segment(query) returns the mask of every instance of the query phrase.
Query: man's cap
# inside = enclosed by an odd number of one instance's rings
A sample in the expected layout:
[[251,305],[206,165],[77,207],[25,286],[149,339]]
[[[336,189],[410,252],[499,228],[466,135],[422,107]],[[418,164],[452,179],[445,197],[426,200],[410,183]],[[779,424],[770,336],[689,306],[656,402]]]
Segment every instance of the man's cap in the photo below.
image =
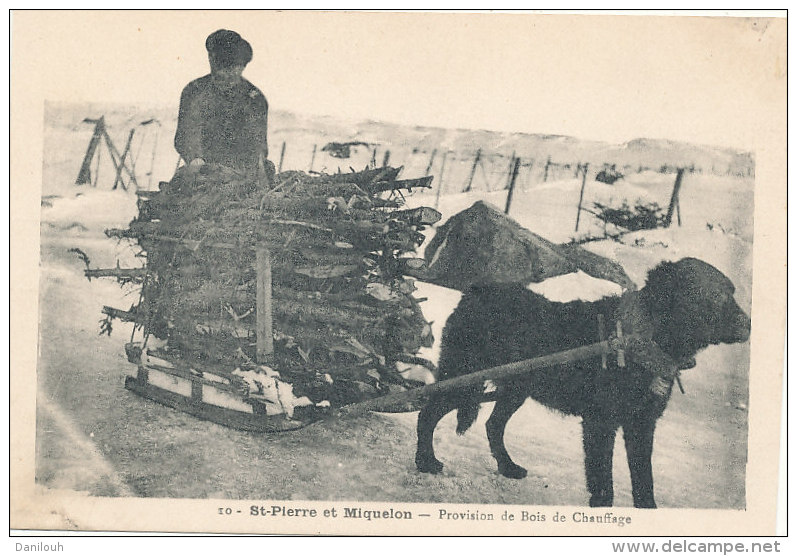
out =
[[207,37],[205,45],[209,54],[213,56],[214,60],[219,67],[230,67],[236,65],[245,66],[251,61],[253,54],[251,45],[236,32],[224,29],[219,29]]

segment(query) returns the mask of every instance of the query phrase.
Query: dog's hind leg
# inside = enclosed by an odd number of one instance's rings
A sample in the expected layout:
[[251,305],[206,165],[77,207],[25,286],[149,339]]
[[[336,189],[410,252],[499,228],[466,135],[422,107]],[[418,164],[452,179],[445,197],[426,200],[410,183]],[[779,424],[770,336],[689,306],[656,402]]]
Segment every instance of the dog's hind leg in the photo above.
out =
[[498,470],[500,474],[508,478],[519,479],[526,478],[527,470],[513,462],[506,449],[504,442],[505,427],[512,416],[522,405],[527,397],[527,393],[507,390],[498,397],[491,415],[486,424],[487,435],[492,454],[498,463]]
[[649,418],[643,418],[643,420],[623,423],[623,432],[632,484],[632,491],[634,506],[638,508],[656,508],[651,460],[656,420]]
[[603,419],[585,416],[582,423],[587,487],[590,494],[589,506],[594,507],[612,506],[613,502],[613,483],[612,468],[613,450],[617,427]]
[[415,460],[417,471],[428,473],[440,473],[444,465],[435,457],[433,445],[433,437],[438,422],[447,414],[456,408],[456,400],[443,397],[434,398],[419,411],[417,427],[417,446]]

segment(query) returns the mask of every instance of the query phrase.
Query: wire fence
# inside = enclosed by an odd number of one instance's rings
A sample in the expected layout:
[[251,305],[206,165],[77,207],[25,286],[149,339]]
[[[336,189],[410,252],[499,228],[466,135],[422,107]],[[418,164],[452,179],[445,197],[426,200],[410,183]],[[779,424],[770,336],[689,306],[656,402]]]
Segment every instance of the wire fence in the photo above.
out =
[[[713,164],[709,167],[664,163],[657,166],[623,163],[619,161],[573,160],[558,159],[551,155],[529,155],[524,153],[492,151],[480,148],[473,149],[435,148],[406,145],[382,145],[358,141],[346,144],[325,143],[307,135],[295,141],[283,140],[272,144],[270,157],[278,171],[294,170],[322,173],[348,172],[389,165],[403,167],[402,176],[406,179],[434,175],[433,189],[443,195],[474,191],[488,192],[508,189],[512,178],[514,161],[519,160],[515,182],[515,187],[530,188],[541,183],[581,178],[584,168],[588,165],[586,180],[603,181],[601,174],[627,176],[644,172],[675,174],[681,167],[689,174],[702,174],[740,178],[754,178],[754,166],[747,164]],[[181,162],[168,139],[170,129],[162,129],[159,120],[152,119],[139,123],[126,138],[117,139],[118,148],[108,139],[108,150],[101,142],[92,158],[89,146],[78,181],[97,186],[101,170],[105,178],[98,183],[110,182],[114,186],[131,184],[146,189],[156,187],[159,181],[169,179]],[[344,149],[331,149],[330,145],[350,145]]]

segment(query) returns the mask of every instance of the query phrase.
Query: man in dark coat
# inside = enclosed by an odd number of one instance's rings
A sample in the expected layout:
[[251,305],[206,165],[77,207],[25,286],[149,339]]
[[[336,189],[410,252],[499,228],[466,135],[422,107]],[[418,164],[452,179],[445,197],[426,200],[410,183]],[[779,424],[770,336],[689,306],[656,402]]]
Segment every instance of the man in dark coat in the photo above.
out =
[[189,83],[184,89],[181,96],[177,130],[174,141],[176,149],[187,164],[192,167],[199,167],[206,163],[226,166],[244,174],[261,176],[273,173],[273,165],[268,161],[267,126],[268,104],[262,92],[242,76],[243,69],[252,60],[252,47],[238,33],[222,29],[211,34],[206,41],[211,73]]

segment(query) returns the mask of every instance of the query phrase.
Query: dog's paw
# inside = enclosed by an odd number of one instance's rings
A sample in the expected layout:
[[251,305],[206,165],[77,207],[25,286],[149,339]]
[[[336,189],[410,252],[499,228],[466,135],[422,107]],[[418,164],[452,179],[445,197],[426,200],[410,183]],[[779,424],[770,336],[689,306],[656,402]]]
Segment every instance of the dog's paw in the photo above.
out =
[[522,479],[526,477],[528,473],[526,469],[512,462],[507,462],[509,463],[500,464],[498,469],[500,474],[508,478],[517,479]]
[[440,461],[435,458],[416,458],[416,467],[419,472],[425,473],[438,474],[442,472],[444,466]]

